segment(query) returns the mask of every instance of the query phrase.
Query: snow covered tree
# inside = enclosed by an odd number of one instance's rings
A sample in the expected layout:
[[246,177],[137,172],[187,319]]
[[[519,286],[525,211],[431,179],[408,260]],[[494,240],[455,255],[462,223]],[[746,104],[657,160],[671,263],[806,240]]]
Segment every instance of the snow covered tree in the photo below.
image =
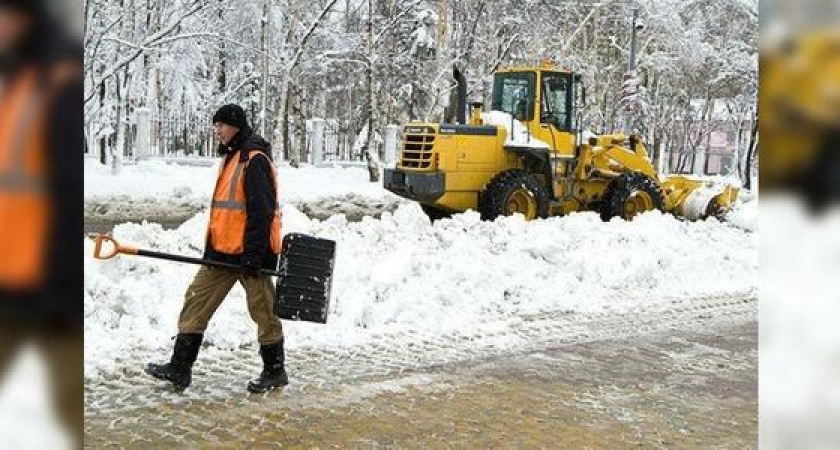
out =
[[[646,27],[638,33],[637,69],[633,89],[634,127],[655,154],[689,153],[707,143],[714,115],[695,112],[697,105],[725,104],[747,129],[754,120],[757,85],[758,6],[756,0],[725,0],[717,2],[674,0],[602,1],[516,0],[470,3],[451,0],[243,0],[235,3],[206,0],[89,0],[86,4],[86,129],[93,151],[103,163],[116,164],[133,157],[137,134],[137,108],[151,110],[151,153],[155,155],[211,155],[215,144],[208,119],[222,103],[241,103],[259,131],[269,134],[278,158],[296,166],[307,160],[305,121],[318,117],[338,122],[339,154],[345,159],[373,161],[365,152],[379,153],[372,138],[365,149],[354,145],[361,130],[380,136],[383,126],[417,120],[440,121],[453,87],[450,68],[456,63],[469,80],[469,100],[489,101],[492,71],[505,64],[537,63],[545,57],[584,76],[589,101],[583,112],[585,128],[598,132],[623,131],[626,76],[630,46],[630,18],[635,7]],[[741,160],[747,157],[750,132],[742,135]]]

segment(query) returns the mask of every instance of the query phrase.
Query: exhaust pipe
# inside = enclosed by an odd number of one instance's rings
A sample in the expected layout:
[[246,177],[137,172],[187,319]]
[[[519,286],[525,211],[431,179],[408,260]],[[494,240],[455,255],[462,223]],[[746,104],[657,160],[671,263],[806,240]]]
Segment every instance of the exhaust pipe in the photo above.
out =
[[453,77],[456,83],[456,88],[449,108],[454,108],[455,120],[457,124],[466,124],[467,116],[466,106],[467,88],[467,81],[464,75],[460,71],[453,63]]

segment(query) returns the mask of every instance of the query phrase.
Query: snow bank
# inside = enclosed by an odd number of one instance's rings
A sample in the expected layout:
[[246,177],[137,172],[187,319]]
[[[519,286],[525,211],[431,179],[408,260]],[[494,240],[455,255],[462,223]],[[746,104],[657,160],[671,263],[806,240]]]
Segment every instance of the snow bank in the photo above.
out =
[[124,165],[118,175],[113,175],[110,167],[102,165],[91,159],[85,159],[85,188],[84,193],[85,199],[115,196],[146,197],[175,196],[180,198],[189,197],[198,192],[212,191],[217,170],[217,166],[187,166],[168,163],[162,160],[154,159],[143,161],[135,165]]
[[747,231],[754,232],[758,231],[760,222],[759,205],[759,196],[757,191],[741,190],[737,200],[731,211],[726,215],[726,221],[732,225]]
[[[198,199],[209,201],[218,171],[219,160],[202,160],[213,165],[194,165],[176,164],[154,159],[142,161],[135,165],[125,165],[119,175],[113,175],[110,168],[88,158],[85,164],[85,200],[94,200],[112,197],[174,199],[185,201]],[[338,196],[351,192],[360,196],[379,198],[390,194],[382,188],[381,183],[369,183],[367,168],[354,167],[350,168],[330,167],[326,168],[306,166],[296,169],[286,166],[278,167],[281,197],[282,201],[305,201],[333,196]]]
[[[605,224],[593,212],[526,223],[521,217],[502,218],[493,223],[481,222],[477,213],[470,212],[431,224],[418,205],[408,204],[378,220],[367,217],[355,224],[340,215],[324,221],[311,220],[290,205],[284,208],[284,232],[302,232],[338,241],[338,249],[332,308],[328,325],[284,322],[289,346],[353,346],[381,333],[429,330],[442,333],[496,320],[546,312],[631,311],[646,303],[667,301],[669,297],[741,292],[757,288],[757,235],[716,221],[686,223],[659,213],[647,213],[631,223],[620,221]],[[85,351],[86,375],[96,376],[120,364],[139,364],[131,356],[151,350],[169,352],[183,295],[196,267],[129,256],[102,263],[91,258],[92,242],[86,240]],[[201,213],[177,229],[167,231],[155,224],[125,224],[114,229],[118,241],[167,252],[198,255],[203,244],[206,215]],[[215,347],[232,348],[253,343],[257,331],[248,316],[242,288],[236,287],[210,325],[206,340]]]
[[[526,127],[519,120],[514,120],[510,114],[500,111],[491,111],[482,113],[482,120],[487,124],[505,128],[508,132],[507,139],[505,145],[521,147],[525,147],[547,149],[551,147],[547,144],[531,135]],[[511,123],[513,123],[513,130],[511,131]]]

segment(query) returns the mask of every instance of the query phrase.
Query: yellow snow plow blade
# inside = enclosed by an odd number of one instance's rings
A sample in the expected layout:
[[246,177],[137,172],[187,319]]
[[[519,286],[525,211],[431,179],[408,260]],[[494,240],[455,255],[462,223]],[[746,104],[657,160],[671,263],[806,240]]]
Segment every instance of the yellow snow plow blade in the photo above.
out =
[[731,209],[737,199],[740,189],[739,187],[712,181],[696,180],[681,176],[670,176],[662,182],[665,198],[666,210],[678,216],[684,217],[689,220],[702,220],[713,216],[720,217]]

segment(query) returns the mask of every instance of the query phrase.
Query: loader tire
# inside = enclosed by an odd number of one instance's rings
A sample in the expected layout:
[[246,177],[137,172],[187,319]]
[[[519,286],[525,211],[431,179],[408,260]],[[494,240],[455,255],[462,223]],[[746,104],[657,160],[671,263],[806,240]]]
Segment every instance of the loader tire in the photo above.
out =
[[439,220],[452,217],[451,213],[446,211],[429,205],[421,204],[421,208],[425,214],[429,217],[430,221],[433,223]]
[[497,175],[490,181],[481,196],[479,208],[482,220],[492,221],[501,216],[510,216],[516,213],[520,213],[528,220],[548,217],[549,194],[546,188],[534,174],[521,170],[508,170]]
[[635,172],[622,174],[611,181],[606,190],[601,207],[601,216],[603,221],[608,221],[615,217],[620,217],[625,220],[631,220],[638,214],[656,209],[662,211],[664,210],[664,197],[660,186],[656,181],[641,173]]

